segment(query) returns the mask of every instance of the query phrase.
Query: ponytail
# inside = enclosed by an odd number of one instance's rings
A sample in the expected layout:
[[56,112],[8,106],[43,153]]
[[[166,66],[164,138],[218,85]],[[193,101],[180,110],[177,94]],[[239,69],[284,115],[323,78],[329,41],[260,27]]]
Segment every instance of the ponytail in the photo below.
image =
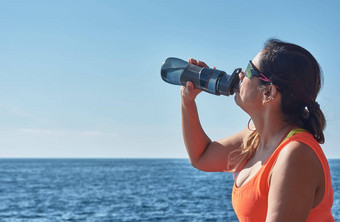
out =
[[302,118],[302,123],[304,128],[313,135],[317,142],[321,143],[322,145],[325,141],[323,131],[326,125],[326,122],[325,117],[319,105],[315,100],[308,105],[306,107],[303,111]]

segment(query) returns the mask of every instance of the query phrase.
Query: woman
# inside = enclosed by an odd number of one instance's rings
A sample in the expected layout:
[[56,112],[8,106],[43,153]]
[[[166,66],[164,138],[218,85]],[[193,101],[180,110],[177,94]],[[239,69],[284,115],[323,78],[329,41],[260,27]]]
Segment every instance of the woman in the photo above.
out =
[[[323,130],[325,126],[325,118],[316,100],[317,95],[321,87],[321,70],[315,58],[305,49],[296,45],[275,40],[269,40],[264,47],[250,62],[246,70],[239,74],[241,84],[235,96],[236,104],[249,114],[253,123],[242,131],[231,136],[212,142],[201,127],[195,102],[195,98],[201,91],[194,89],[192,82],[188,82],[186,86],[181,88],[182,104],[182,124],[184,140],[191,163],[195,167],[204,171],[225,171],[237,173],[232,194],[232,203],[237,216],[240,221],[292,221],[334,221],[331,211],[333,200],[333,192],[327,160],[319,144],[324,142]],[[207,66],[202,62],[191,59],[188,62],[201,66]]]

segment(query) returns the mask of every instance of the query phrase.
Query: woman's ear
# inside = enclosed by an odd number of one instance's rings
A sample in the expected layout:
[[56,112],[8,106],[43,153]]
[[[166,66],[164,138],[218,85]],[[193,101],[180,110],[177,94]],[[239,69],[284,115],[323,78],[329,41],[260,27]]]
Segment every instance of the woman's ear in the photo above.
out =
[[264,106],[268,104],[271,100],[274,100],[276,95],[277,95],[277,89],[273,84],[269,84],[271,85],[264,86],[263,91],[262,102]]

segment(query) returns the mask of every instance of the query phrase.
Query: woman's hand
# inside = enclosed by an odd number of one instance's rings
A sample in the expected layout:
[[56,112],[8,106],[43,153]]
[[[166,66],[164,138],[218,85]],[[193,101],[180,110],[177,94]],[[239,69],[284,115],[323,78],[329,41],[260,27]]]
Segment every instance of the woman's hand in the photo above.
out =
[[[198,89],[195,89],[193,83],[191,82],[187,82],[186,85],[181,87],[181,94],[183,101],[188,102],[193,102],[198,94],[202,91]],[[190,58],[188,62],[191,64],[192,64],[203,67],[209,67],[204,62],[200,61]]]

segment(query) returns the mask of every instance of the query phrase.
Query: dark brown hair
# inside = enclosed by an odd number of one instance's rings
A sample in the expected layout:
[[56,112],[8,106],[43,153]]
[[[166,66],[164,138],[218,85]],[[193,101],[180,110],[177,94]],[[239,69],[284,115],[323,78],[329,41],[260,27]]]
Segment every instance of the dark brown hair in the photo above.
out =
[[323,113],[320,108],[319,104],[316,102],[316,98],[321,88],[323,79],[321,69],[318,63],[311,53],[300,46],[275,39],[269,39],[266,43],[262,53],[262,57],[259,69],[276,85],[277,85],[282,97],[281,107],[285,120],[305,129],[310,132],[319,143],[323,143],[325,142],[323,131],[326,125],[326,121]]

